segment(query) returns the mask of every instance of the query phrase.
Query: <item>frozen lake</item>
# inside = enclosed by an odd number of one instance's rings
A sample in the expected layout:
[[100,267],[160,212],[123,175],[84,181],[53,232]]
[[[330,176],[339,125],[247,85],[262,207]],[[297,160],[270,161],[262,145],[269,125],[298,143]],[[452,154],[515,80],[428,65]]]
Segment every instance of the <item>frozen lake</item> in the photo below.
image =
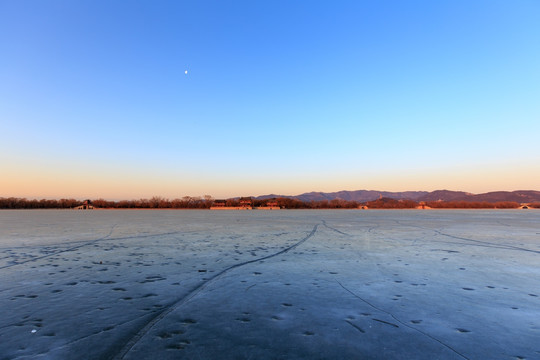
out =
[[342,211],[65,211],[0,211],[0,359],[442,359],[540,359],[540,210]]

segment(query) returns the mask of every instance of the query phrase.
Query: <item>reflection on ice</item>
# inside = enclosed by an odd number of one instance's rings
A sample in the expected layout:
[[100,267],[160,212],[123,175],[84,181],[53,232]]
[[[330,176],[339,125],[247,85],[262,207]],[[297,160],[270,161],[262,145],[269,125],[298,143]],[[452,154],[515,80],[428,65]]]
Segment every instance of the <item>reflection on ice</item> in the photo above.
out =
[[47,358],[129,359],[152,358],[286,358],[483,359],[540,358],[540,224],[537,211],[287,211],[265,212],[151,211],[4,211],[0,213],[0,354],[6,359],[42,357]]

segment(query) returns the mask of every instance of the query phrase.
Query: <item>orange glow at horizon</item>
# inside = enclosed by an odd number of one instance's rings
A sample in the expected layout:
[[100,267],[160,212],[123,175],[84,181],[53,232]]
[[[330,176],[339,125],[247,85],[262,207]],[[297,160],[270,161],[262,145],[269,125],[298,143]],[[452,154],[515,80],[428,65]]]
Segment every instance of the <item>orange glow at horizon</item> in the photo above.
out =
[[239,196],[256,196],[268,194],[287,195],[296,195],[311,191],[334,192],[344,190],[415,191],[430,191],[443,189],[479,193],[493,191],[538,190],[539,171],[534,173],[524,165],[510,165],[503,168],[482,169],[478,168],[458,169],[447,169],[435,171],[399,172],[328,174],[324,175],[306,174],[262,174],[257,176],[226,174],[199,173],[181,174],[168,172],[148,173],[131,171],[125,172],[84,172],[77,169],[72,172],[62,173],[53,170],[47,171],[43,169],[28,170],[14,169],[5,173],[0,180],[0,197],[53,198],[101,198],[117,200],[147,198],[158,196],[172,199],[187,196],[196,196],[211,195],[216,198],[223,198]]

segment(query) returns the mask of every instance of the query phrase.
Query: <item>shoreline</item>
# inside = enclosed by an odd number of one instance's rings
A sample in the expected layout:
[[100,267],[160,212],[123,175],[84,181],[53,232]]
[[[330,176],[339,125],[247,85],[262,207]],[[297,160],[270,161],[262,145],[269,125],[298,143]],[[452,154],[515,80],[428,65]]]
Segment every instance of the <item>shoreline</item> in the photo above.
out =
[[373,208],[369,209],[347,208],[295,208],[273,209],[261,209],[253,208],[251,209],[231,207],[232,208],[202,208],[204,209],[198,208],[107,208],[79,209],[53,208],[31,209],[24,208],[10,209],[0,209],[0,211],[81,211],[81,212],[96,211],[176,211],[239,211],[243,212],[248,211],[258,211],[258,210],[266,212],[271,211],[330,211],[357,211],[361,212],[378,211],[430,211],[453,210],[468,210],[472,211],[487,210],[494,211],[509,210],[507,211],[516,210],[540,210],[540,209],[531,207],[526,209],[520,208],[433,208],[427,209],[405,208]]

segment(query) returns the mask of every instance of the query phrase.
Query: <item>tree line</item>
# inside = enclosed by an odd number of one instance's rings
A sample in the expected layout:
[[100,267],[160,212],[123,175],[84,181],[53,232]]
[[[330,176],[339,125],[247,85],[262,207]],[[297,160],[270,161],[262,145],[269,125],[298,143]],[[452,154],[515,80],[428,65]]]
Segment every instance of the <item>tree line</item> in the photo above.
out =
[[[413,209],[423,206],[428,208],[441,209],[511,209],[521,207],[517,202],[498,202],[494,203],[486,202],[450,201],[417,202],[412,200],[400,200],[384,198],[366,202],[348,201],[339,199],[316,201],[304,201],[288,198],[270,199],[276,201],[279,207],[286,209],[353,209],[364,207],[371,209]],[[109,209],[209,209],[214,203],[214,198],[209,195],[201,197],[186,196],[170,200],[162,197],[156,196],[149,199],[125,200],[115,201],[100,199],[91,200],[92,205],[96,208]],[[0,209],[71,209],[82,205],[84,201],[73,199],[62,199],[56,200],[44,199],[11,198],[0,198]],[[239,199],[234,198],[225,200],[225,206],[238,207],[240,203]],[[252,199],[253,207],[265,206],[269,200]],[[530,204],[530,208],[540,208],[540,203]]]

